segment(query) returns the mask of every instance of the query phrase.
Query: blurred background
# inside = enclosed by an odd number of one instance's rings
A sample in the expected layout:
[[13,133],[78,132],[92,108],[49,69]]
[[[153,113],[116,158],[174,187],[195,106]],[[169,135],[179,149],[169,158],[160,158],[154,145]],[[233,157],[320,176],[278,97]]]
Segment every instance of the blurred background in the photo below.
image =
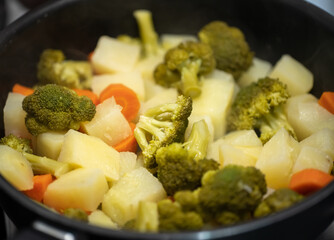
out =
[[[28,11],[47,1],[45,0],[0,0],[0,30],[17,19]],[[7,235],[11,235],[15,230],[15,228],[5,216],[0,207],[0,240],[8,239]],[[311,3],[323,9],[334,16],[334,0],[299,0],[302,1],[306,1]],[[334,223],[329,227],[317,240],[334,240]]]

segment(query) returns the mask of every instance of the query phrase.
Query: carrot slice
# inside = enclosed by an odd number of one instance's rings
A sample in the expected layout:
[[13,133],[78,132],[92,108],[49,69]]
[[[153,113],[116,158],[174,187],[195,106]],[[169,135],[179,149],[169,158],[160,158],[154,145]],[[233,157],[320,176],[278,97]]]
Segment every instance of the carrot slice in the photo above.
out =
[[94,51],[93,51],[89,53],[87,57],[88,61],[92,61],[92,56],[93,58]]
[[289,185],[289,188],[299,193],[304,195],[308,195],[317,191],[324,187],[331,182],[334,178],[334,176],[331,175],[325,172],[321,171],[317,169],[304,169],[292,175]]
[[138,145],[136,139],[134,135],[134,130],[136,126],[134,123],[129,123],[130,126],[132,131],[131,130],[131,134],[126,138],[114,146],[112,147],[119,152],[132,152],[136,153],[137,151]]
[[99,104],[99,99],[97,95],[93,92],[89,90],[83,89],[72,89],[80,96],[86,96],[91,99],[94,104],[97,105]]
[[131,89],[122,84],[111,84],[105,88],[100,94],[99,100],[101,103],[107,99],[113,97],[114,97],[117,104],[123,107],[122,112],[124,116],[129,122],[135,119],[139,111],[140,107],[140,103],[138,98],[135,92]]
[[21,94],[25,96],[31,95],[34,91],[32,88],[27,87],[17,83],[15,84],[14,85],[12,89],[12,92]]
[[33,189],[29,190],[23,191],[23,193],[32,199],[38,201],[38,202],[42,202],[44,195],[45,192],[48,186],[53,180],[52,175],[50,174],[45,174],[43,175],[35,175],[33,178],[34,186],[33,184]]
[[319,104],[320,105],[330,112],[330,113],[334,114],[334,92],[323,92],[318,102]]

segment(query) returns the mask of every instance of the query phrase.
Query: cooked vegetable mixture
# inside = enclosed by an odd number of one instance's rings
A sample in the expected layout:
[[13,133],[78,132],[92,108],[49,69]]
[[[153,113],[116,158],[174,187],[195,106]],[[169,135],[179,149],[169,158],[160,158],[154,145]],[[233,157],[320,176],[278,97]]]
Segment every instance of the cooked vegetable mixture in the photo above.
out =
[[125,34],[114,37],[102,35],[86,61],[69,60],[61,49],[44,49],[37,64],[36,86],[29,87],[16,83],[8,96],[4,109],[5,134],[0,141],[0,173],[22,193],[56,212],[70,218],[107,228],[146,232],[172,232],[215,228],[261,217],[283,210],[301,201],[333,181],[334,139],[334,92],[324,92],[319,99],[310,93],[313,86],[313,74],[292,56],[285,54],[273,65],[265,60],[257,58],[256,53],[251,50],[242,31],[222,21],[213,21],[199,29],[197,35],[156,34],[151,13],[147,10],[135,10],[134,15],[141,35],[137,38]]

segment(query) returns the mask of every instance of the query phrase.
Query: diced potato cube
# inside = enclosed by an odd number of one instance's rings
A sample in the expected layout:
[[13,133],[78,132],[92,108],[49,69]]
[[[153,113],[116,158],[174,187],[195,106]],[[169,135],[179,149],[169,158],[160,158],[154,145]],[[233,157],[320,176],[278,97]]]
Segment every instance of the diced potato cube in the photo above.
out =
[[138,208],[138,212],[135,225],[135,229],[140,232],[157,232],[159,228],[159,218],[158,207],[156,202],[140,201]]
[[73,130],[69,130],[65,135],[64,140],[58,160],[58,161],[63,162],[67,162],[79,167],[90,168],[98,168],[102,170],[107,180],[111,181],[115,181],[119,179],[119,168],[120,154],[114,149],[108,145],[100,139],[96,137],[87,135]]
[[88,219],[88,223],[98,226],[103,227],[114,229],[118,229],[118,227],[116,223],[112,221],[110,217],[106,215],[103,211],[99,210],[96,210],[89,214]]
[[313,95],[309,94],[301,95],[289,98],[285,106],[286,114],[289,122],[294,129],[298,139],[300,141],[314,133],[324,128],[326,128],[334,130],[334,115],[330,113],[318,104],[317,99]]
[[199,116],[203,115],[206,116],[210,116],[212,123],[214,127],[214,139],[218,139],[224,135],[226,130],[226,116],[229,109],[231,105],[236,89],[236,85],[233,79],[232,75],[223,72],[216,69],[213,74],[205,77],[202,82],[202,91],[201,95],[193,100],[193,109],[192,114]]
[[131,72],[122,72],[111,74],[105,74],[97,75],[93,76],[92,83],[92,91],[99,96],[102,91],[111,84],[122,84],[127,87],[131,89],[136,93],[139,100],[143,101],[145,98],[145,89],[144,82],[142,78],[141,73],[137,71],[133,71]]
[[264,146],[256,163],[256,167],[262,171],[265,175],[268,187],[275,189],[283,188],[288,187],[293,167],[300,149],[299,143],[282,127]]
[[51,131],[53,132],[47,132],[40,134],[36,137],[35,150],[36,148],[36,154],[40,156],[44,156],[53,159],[58,159],[62,144],[63,144],[65,132],[55,132]]
[[139,45],[135,44],[127,43],[117,40],[117,39],[106,36],[101,36],[98,41],[95,49],[92,56],[92,64],[95,72],[99,74],[107,73],[122,72],[130,71],[133,69],[139,58],[141,49]]
[[121,111],[122,107],[116,104],[115,99],[112,97],[97,105],[96,108],[96,113],[94,117],[91,121],[82,123],[82,129],[89,135],[97,137],[103,140],[107,144],[111,146],[115,146],[116,144],[120,142],[131,134],[131,128],[128,122],[124,116]]
[[330,173],[332,169],[333,165],[333,159],[328,155],[324,152],[316,148],[308,146],[302,146],[299,154],[294,165],[292,172],[292,174],[300,171],[305,169],[312,168],[320,170],[327,173]]
[[97,209],[102,200],[104,195],[108,190],[108,185],[103,173],[102,170],[94,168],[79,168],[63,175],[51,183],[48,187],[44,195],[44,204],[59,211],[68,208],[78,208],[82,209],[86,211],[93,211]]
[[181,43],[184,42],[189,41],[193,41],[197,42],[198,41],[197,37],[193,35],[177,34],[162,34],[161,37],[161,43],[164,49],[168,50],[169,49],[175,47]]
[[304,66],[298,61],[289,55],[285,53],[274,66],[272,71],[269,76],[272,78],[277,78],[281,81],[287,85],[289,93],[293,96],[308,93],[312,89],[313,85],[313,74]]
[[3,111],[5,134],[5,135],[14,134],[12,135],[18,136],[24,138],[31,138],[31,134],[28,131],[25,125],[25,119],[26,113],[23,109],[22,106],[22,102],[25,97],[26,96],[16,93],[9,92]]
[[157,178],[152,175],[147,169],[140,167],[124,175],[115,185],[111,187],[107,194],[105,196],[102,203],[102,210],[115,222],[122,227],[127,221],[136,218],[139,204],[140,201],[148,201],[157,202],[165,198],[166,194],[164,189],[162,185]]
[[324,128],[314,133],[300,142],[301,147],[302,146],[307,146],[314,147],[326,153],[327,154],[334,160],[334,130],[332,129]]
[[254,82],[258,82],[256,81],[260,78],[266,77],[270,72],[272,68],[272,64],[270,62],[256,58],[253,58],[253,62],[249,69],[244,73],[241,76],[238,80],[238,82],[237,82],[240,87],[244,87]]
[[219,152],[220,167],[224,167],[230,164],[240,165],[245,166],[255,166],[257,159],[257,158],[245,153],[243,150],[232,145],[227,143],[224,143],[220,145]]
[[30,164],[26,158],[19,152],[6,145],[0,145],[0,172],[3,177],[15,187],[20,191],[32,189],[33,187],[33,172]]

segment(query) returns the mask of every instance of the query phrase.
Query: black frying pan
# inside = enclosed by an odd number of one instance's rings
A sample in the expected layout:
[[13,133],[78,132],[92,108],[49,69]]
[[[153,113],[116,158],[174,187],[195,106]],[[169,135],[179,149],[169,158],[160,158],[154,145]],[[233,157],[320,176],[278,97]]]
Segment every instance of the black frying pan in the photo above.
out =
[[[0,33],[0,69],[1,93],[0,108],[4,107],[5,100],[14,82],[32,86],[36,81],[36,64],[42,50],[46,48],[61,48],[70,59],[85,59],[88,53],[94,49],[98,38],[103,34],[114,36],[123,33],[138,35],[136,23],[132,16],[132,11],[141,7],[152,11],[156,28],[159,33],[182,33],[195,34],[199,28],[210,21],[220,19],[243,30],[252,49],[256,52],[256,56],[274,63],[285,53],[290,54],[313,72],[315,76],[315,85],[312,93],[319,97],[322,91],[327,90],[334,91],[334,18],[327,13],[302,0],[105,0],[57,0],[45,5],[27,14]],[[226,239],[232,240],[241,239],[314,239],[333,221],[334,211],[334,182],[304,201],[286,210],[271,216],[256,220],[210,231],[177,233],[173,234],[141,234],[123,231],[114,231],[77,222],[66,218],[45,209],[32,201],[16,190],[0,176],[0,205],[20,230],[19,239],[52,239],[40,232],[57,234],[64,237],[59,239],[72,239],[65,236],[75,239]],[[4,135],[3,122],[0,123],[1,135]]]

